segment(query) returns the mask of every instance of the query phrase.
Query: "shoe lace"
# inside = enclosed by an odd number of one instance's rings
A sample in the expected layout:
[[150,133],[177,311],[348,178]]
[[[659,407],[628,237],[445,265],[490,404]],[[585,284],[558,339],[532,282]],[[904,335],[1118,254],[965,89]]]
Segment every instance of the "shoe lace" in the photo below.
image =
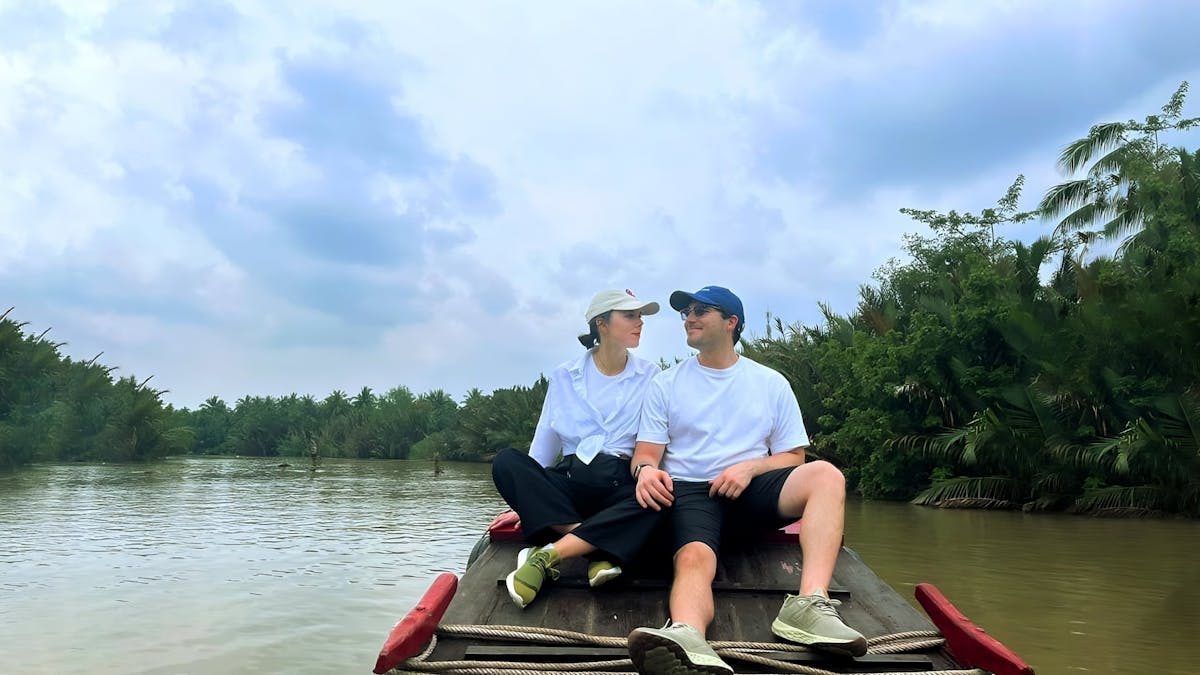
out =
[[535,554],[529,559],[528,563],[538,567],[542,572],[544,576],[557,581],[560,577],[560,573],[556,566],[551,565],[549,559],[549,555],[543,555]]
[[810,605],[817,611],[824,614],[840,618],[840,616],[836,608],[842,604],[840,600],[826,598],[820,595],[813,596]]

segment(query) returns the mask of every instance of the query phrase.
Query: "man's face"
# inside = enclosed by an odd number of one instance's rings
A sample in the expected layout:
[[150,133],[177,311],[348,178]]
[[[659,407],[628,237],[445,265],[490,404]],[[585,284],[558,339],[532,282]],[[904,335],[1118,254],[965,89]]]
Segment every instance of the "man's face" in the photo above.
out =
[[726,344],[732,344],[731,332],[733,317],[727,319],[723,318],[719,308],[702,303],[694,302],[681,311],[687,338],[687,344],[694,349],[702,351]]

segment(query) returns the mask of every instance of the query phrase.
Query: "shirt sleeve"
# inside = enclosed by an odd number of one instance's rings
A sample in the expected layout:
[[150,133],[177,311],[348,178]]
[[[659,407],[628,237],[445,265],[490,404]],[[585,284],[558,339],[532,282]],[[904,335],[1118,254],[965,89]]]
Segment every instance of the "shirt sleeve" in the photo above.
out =
[[552,379],[548,387],[546,396],[530,447],[529,455],[543,467],[548,467],[557,459],[562,450],[563,443],[559,435],[551,426],[551,410],[556,398],[555,392],[556,388],[554,379]]
[[768,441],[769,452],[785,452],[795,448],[808,446],[810,442],[796,397],[785,378],[779,375],[775,385],[776,390],[775,401],[775,423]]
[[668,403],[664,378],[657,375],[650,383],[646,390],[641,413],[637,440],[664,445],[668,443]]

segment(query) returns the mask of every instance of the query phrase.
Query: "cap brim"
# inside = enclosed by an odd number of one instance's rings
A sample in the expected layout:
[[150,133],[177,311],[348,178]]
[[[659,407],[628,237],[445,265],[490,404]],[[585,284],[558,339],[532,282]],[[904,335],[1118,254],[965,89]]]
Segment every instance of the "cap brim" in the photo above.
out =
[[671,294],[669,301],[671,307],[675,310],[680,311],[686,308],[694,301],[696,301],[695,297],[690,293],[681,290],[677,290]]
[[658,313],[660,307],[658,303],[653,301],[643,302],[635,298],[630,297],[628,302],[623,302],[612,308],[615,310],[623,311],[640,310],[643,315],[652,315]]

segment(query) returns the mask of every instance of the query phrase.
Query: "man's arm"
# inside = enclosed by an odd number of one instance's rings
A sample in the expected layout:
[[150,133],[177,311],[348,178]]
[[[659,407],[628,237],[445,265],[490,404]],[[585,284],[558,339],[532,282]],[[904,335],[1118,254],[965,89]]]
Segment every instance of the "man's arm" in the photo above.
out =
[[805,462],[805,445],[787,451],[775,453],[768,456],[740,462],[729,467],[711,482],[709,496],[719,495],[731,499],[739,497],[753,478],[764,473],[777,469],[800,465]]
[[669,474],[659,468],[665,449],[665,445],[638,440],[630,464],[631,470],[637,482],[635,493],[637,500],[642,507],[660,511],[663,506],[670,506],[673,502],[673,484]]

